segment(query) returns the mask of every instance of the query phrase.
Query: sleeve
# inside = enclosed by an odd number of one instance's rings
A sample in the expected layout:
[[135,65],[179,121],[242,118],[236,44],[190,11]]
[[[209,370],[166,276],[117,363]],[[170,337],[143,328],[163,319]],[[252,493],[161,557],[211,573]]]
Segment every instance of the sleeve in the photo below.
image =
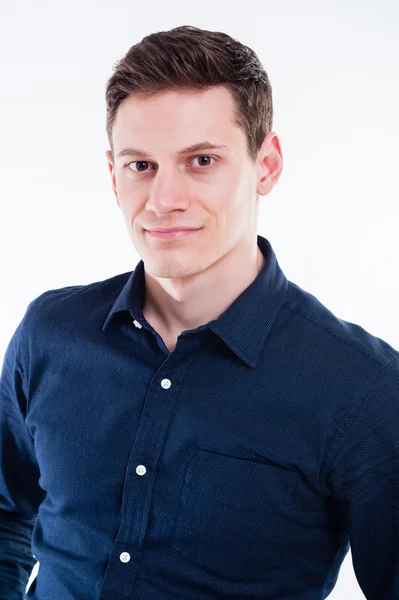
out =
[[395,358],[383,368],[367,395],[358,408],[354,416],[346,420],[346,425],[341,427],[338,447],[329,469],[330,485],[350,541],[353,568],[358,582],[367,600],[399,600],[399,358]]
[[39,506],[44,497],[44,492],[38,483],[40,474],[35,455],[33,440],[25,423],[27,404],[25,370],[27,364],[23,349],[26,345],[25,334],[28,309],[9,342],[2,365],[0,377],[0,598],[10,600],[23,600],[31,572],[36,561],[32,554],[31,543],[32,534]]

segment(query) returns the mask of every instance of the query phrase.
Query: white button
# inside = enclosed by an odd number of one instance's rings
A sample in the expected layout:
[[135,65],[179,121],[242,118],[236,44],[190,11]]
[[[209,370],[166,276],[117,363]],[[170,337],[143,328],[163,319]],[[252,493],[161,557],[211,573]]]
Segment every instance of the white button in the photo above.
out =
[[161,386],[165,389],[166,389],[170,388],[171,384],[171,381],[168,379],[163,379],[161,382]]
[[133,324],[137,327],[135,328],[140,328],[138,329],[142,328],[142,326],[137,320],[133,320]]
[[139,475],[144,475],[146,472],[146,467],[143,465],[138,465],[136,468],[136,473]]
[[130,554],[127,552],[122,552],[120,555],[120,561],[124,563],[126,563],[130,561]]

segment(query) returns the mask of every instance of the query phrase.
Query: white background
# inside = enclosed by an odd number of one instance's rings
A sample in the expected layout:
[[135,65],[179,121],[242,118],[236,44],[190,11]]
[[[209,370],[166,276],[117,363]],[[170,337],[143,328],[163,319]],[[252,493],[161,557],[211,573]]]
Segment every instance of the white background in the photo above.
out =
[[[272,82],[274,107],[274,129],[281,141],[284,164],[283,174],[271,194],[261,198],[259,232],[271,241],[283,271],[289,279],[315,295],[338,316],[361,325],[399,349],[399,287],[398,280],[399,162],[399,3],[392,0],[279,1],[243,2],[177,2],[77,1],[59,2],[0,0],[1,111],[0,184],[0,245],[1,269],[0,320],[0,357],[29,301],[47,289],[96,281],[133,269],[139,259],[130,241],[114,197],[105,156],[108,145],[105,130],[105,85],[115,61],[146,34],[185,24],[223,31],[255,49]],[[349,551],[330,600],[357,600],[364,598],[355,578]]]

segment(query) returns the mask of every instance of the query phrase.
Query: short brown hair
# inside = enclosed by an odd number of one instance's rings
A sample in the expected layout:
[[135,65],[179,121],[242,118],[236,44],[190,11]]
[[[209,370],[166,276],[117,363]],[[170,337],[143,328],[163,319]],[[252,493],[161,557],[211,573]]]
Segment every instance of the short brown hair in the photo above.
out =
[[113,73],[106,84],[106,130],[113,154],[112,131],[118,107],[123,100],[134,94],[146,97],[164,91],[180,89],[203,90],[214,85],[224,85],[231,91],[235,104],[234,123],[245,132],[247,139],[247,154],[254,163],[265,135],[272,129],[273,114],[272,89],[268,76],[255,52],[251,49],[225,33],[205,30],[193,26],[185,25],[170,30],[149,34],[130,48],[124,57],[115,63]]

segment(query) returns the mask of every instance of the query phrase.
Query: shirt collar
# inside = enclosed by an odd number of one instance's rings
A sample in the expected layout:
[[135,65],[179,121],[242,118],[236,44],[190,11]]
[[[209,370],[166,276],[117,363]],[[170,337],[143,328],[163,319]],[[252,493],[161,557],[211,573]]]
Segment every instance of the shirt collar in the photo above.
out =
[[[261,271],[255,279],[218,318],[198,327],[196,331],[208,328],[221,338],[230,349],[250,366],[254,367],[288,290],[288,281],[279,265],[274,251],[269,241],[261,235],[257,235],[257,244],[265,258],[265,263]],[[144,262],[141,260],[129,277],[116,299],[102,327],[103,332],[114,314],[123,311],[129,311],[131,315],[140,325],[146,322],[142,311],[144,286]]]

